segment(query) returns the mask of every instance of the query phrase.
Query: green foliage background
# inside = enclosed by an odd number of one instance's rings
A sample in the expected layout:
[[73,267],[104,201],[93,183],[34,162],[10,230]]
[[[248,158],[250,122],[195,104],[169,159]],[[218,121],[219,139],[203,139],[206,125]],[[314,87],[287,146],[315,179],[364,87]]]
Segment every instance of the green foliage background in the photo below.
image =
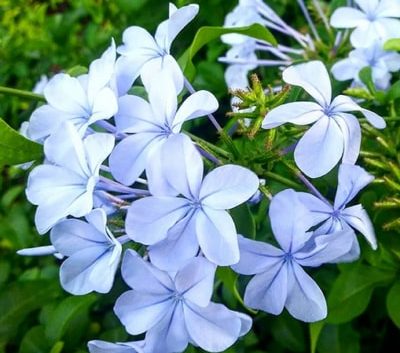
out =
[[[400,317],[400,281],[398,276],[400,265],[399,202],[400,194],[400,128],[396,119],[399,115],[400,82],[386,95],[371,90],[367,103],[394,120],[385,131],[378,132],[363,125],[365,136],[361,163],[377,177],[376,182],[363,192],[360,200],[367,209],[375,225],[380,246],[374,253],[361,238],[362,258],[357,263],[325,266],[311,271],[328,298],[329,315],[326,321],[309,325],[298,322],[285,313],[278,317],[261,313],[256,314],[252,332],[230,349],[227,353],[298,352],[341,353],[398,352]],[[129,338],[111,310],[116,298],[126,287],[119,278],[112,292],[105,296],[93,294],[75,297],[70,296],[61,289],[58,278],[59,261],[52,257],[24,258],[15,254],[17,249],[48,244],[47,236],[40,237],[33,228],[33,207],[27,203],[24,193],[27,172],[13,167],[6,167],[1,170],[0,181],[0,353],[71,353],[86,352],[86,341],[97,338],[112,341],[123,341]],[[143,26],[151,31],[167,16],[168,2],[159,0],[0,0],[0,85],[31,90],[42,74],[52,75],[62,70],[78,65],[86,66],[108,46],[112,36],[119,44],[123,29],[132,24]],[[220,41],[214,41],[195,58],[197,72],[193,86],[211,90],[220,100],[219,121],[226,123],[225,112],[229,110],[229,98],[223,78],[224,66],[215,60],[227,49]],[[236,5],[236,0],[200,0],[200,15],[180,36],[174,44],[174,52],[181,54],[190,44],[197,29],[205,25],[221,25],[227,12]],[[252,210],[253,217],[246,206],[235,209],[233,215],[241,233],[264,240],[269,231],[265,216],[268,204],[264,201]],[[216,300],[225,302],[230,308],[245,311],[239,299],[245,285],[230,269],[222,268],[217,273]],[[0,115],[15,129],[28,118],[37,103],[0,95]],[[305,25],[295,0],[274,0],[268,2],[296,28],[304,29]],[[318,181],[317,185],[327,196],[332,196],[337,178],[334,171],[325,181]],[[291,172],[278,163],[271,170],[301,189]],[[241,140],[236,147],[245,154],[256,142]],[[284,180],[275,180],[270,186],[274,192],[287,187]],[[271,74],[265,69],[259,71],[266,84],[272,76],[279,77],[276,71]],[[245,165],[253,162],[250,155],[239,162]],[[206,126],[196,126],[197,130],[207,136]],[[345,1],[332,1],[329,6],[334,7]],[[181,6],[188,2],[180,0],[176,5]],[[187,352],[201,351],[190,347]]]

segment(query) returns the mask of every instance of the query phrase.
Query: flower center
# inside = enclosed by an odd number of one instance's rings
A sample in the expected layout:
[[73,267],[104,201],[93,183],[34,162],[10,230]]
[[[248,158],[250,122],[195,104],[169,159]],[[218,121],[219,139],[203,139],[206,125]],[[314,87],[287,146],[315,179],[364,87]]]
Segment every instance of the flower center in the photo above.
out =
[[326,105],[323,110],[324,114],[329,117],[332,117],[334,110],[334,108],[330,105]]

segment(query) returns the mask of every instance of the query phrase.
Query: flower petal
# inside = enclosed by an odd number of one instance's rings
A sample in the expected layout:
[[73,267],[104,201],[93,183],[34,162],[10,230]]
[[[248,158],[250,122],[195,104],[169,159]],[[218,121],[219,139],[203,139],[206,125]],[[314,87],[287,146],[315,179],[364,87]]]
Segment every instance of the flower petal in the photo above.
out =
[[148,58],[144,56],[120,56],[117,60],[115,66],[115,74],[112,81],[110,85],[114,91],[118,96],[122,96],[126,94],[132,86],[134,82],[138,77],[140,75],[140,71],[144,64],[147,62]]
[[294,152],[295,161],[299,168],[307,175],[313,178],[321,177],[333,169],[343,155],[344,143],[344,138],[338,125],[334,119],[324,116],[309,129],[299,141]]
[[325,263],[331,262],[336,259],[348,253],[352,246],[353,242],[354,232],[351,228],[347,227],[344,230],[327,235],[322,235],[315,237],[314,241],[315,243],[315,247],[309,251],[302,249],[294,255],[296,262],[302,266],[318,267]]
[[119,132],[130,133],[155,132],[154,133],[163,131],[154,115],[149,103],[140,97],[132,95],[124,95],[118,99],[118,111],[115,117],[116,127]]
[[155,326],[146,333],[146,352],[156,353],[173,352],[183,352],[189,343],[189,336],[186,329],[182,302],[178,302],[171,309],[169,313]]
[[202,257],[196,257],[188,262],[181,270],[179,270],[175,278],[175,282],[176,290],[181,293],[184,299],[196,304],[197,306],[206,307],[209,303],[213,292],[213,288],[216,266]]
[[112,77],[114,73],[114,69],[116,58],[116,49],[114,40],[112,39],[110,47],[104,52],[100,58],[95,60],[91,63],[89,67],[88,78],[88,82],[87,93],[89,102],[93,105],[97,95],[101,90],[109,84]]
[[133,58],[138,57],[147,57],[148,61],[152,57],[158,56],[159,48],[153,37],[152,37],[148,31],[141,27],[137,26],[132,26],[125,29],[123,33],[123,44],[117,48],[117,52],[125,56],[129,56]]
[[344,209],[341,215],[346,222],[365,236],[366,239],[374,250],[377,249],[377,242],[374,230],[373,225],[367,213],[364,208],[360,205],[357,205]]
[[161,165],[162,173],[166,178],[168,182],[174,189],[187,198],[193,200],[198,200],[203,174],[203,162],[201,156],[188,136],[181,134],[171,134],[163,145],[162,156],[162,163]]
[[113,283],[115,274],[118,267],[122,249],[121,244],[117,243],[112,247],[108,244],[104,245],[102,244],[85,248],[75,253],[64,261],[60,268],[60,281],[63,288],[70,293],[77,295],[82,295],[94,291],[101,293],[107,293],[111,290]]
[[202,183],[199,196],[202,204],[211,208],[220,210],[223,209],[230,209],[235,207],[246,201],[257,192],[259,185],[259,180],[256,174],[246,168],[235,165],[224,165],[213,170],[207,174]]
[[287,295],[288,286],[287,271],[287,266],[283,260],[266,269],[266,271],[255,275],[248,284],[246,288],[244,299],[246,306],[257,309],[276,315],[280,314],[283,310]]
[[195,226],[196,222],[196,218],[192,213],[190,213],[169,230],[167,238],[149,247],[149,255],[153,264],[159,268],[168,271],[177,271],[190,259],[196,256],[199,249],[199,245],[197,239]]
[[199,244],[206,258],[216,264],[222,266],[226,266],[234,264],[238,262],[240,257],[236,230],[232,218],[226,211],[209,209],[209,207],[203,206],[201,211],[197,211],[196,222],[196,231]]
[[296,251],[303,246],[306,241],[310,238],[311,234],[306,232],[310,228],[314,225],[315,220],[312,214],[300,201],[295,191],[291,189],[287,189],[280,192],[274,196],[271,202],[269,210],[269,215],[273,232],[278,242],[284,251],[288,253]]
[[173,305],[173,302],[169,294],[159,295],[161,294],[146,294],[131,290],[126,292],[125,292],[118,298],[114,307],[114,311],[117,316],[125,327],[127,332],[133,335],[141,334],[153,327],[167,315]]
[[294,102],[281,105],[275,108],[268,112],[263,121],[262,126],[265,130],[266,129],[274,128],[288,122],[298,125],[306,125],[314,122],[318,120],[325,115],[320,105],[316,103],[312,102]]
[[363,23],[367,21],[367,17],[365,13],[357,9],[349,7],[341,7],[336,9],[332,15],[330,19],[330,23],[333,27],[338,28],[351,28],[356,27]]
[[317,197],[311,194],[303,192],[297,192],[298,198],[303,205],[310,211],[311,211],[314,218],[314,225],[322,222],[329,218],[334,211],[333,207],[329,204],[321,200]]
[[142,341],[134,342],[114,343],[110,343],[105,341],[97,340],[93,340],[88,342],[88,348],[90,353],[144,353],[142,347],[143,346]]
[[99,170],[101,165],[104,161],[110,154],[114,147],[115,140],[113,135],[105,133],[97,133],[88,136],[83,142],[85,150],[86,160],[89,169],[92,175],[99,175]]
[[34,110],[29,120],[28,135],[31,139],[36,140],[40,140],[47,137],[59,127],[64,121],[71,120],[71,121],[78,117],[72,114],[67,112],[63,112],[57,109],[50,105],[46,104]]
[[147,197],[133,202],[128,211],[125,223],[126,233],[132,239],[143,244],[150,245],[154,244],[166,238],[169,231],[174,226],[182,219],[183,219],[189,210],[190,206],[187,200],[183,198],[167,197]]
[[338,181],[338,185],[335,199],[334,208],[337,210],[344,208],[346,204],[350,202],[357,194],[360,190],[367,186],[375,178],[361,167],[349,164],[341,164],[339,168]]
[[75,219],[66,219],[55,225],[51,232],[51,241],[57,251],[66,256],[70,256],[83,249],[95,246],[108,246],[113,245],[105,233],[105,228],[103,228],[103,233],[101,232],[92,225],[83,221]]
[[218,102],[214,95],[208,91],[200,90],[190,95],[181,105],[177,112],[173,121],[173,128],[175,132],[179,132],[183,123],[186,121],[200,117],[210,114],[214,112],[218,109]]
[[110,156],[109,160],[109,164],[112,174],[116,180],[126,185],[130,185],[134,183],[144,170],[146,166],[148,156],[152,149],[163,141],[165,139],[158,133],[140,133],[128,137],[124,139],[118,144],[116,146]]
[[[171,97],[175,96],[175,110],[166,117],[171,124],[176,111],[176,96],[182,91],[184,83],[184,78],[183,73],[175,58],[170,55],[161,55],[163,56],[158,56],[146,62],[141,69],[141,79],[149,94],[149,98],[153,107],[160,105],[160,109],[164,112],[166,112],[167,103],[172,109],[174,101]],[[154,98],[151,97],[149,89],[153,84],[159,89],[158,93],[154,94]],[[157,99],[160,103],[153,104]],[[164,118],[165,114],[160,116]],[[155,77],[158,79],[155,81]]]
[[84,177],[87,177],[91,175],[87,164],[84,145],[83,142],[76,129],[70,122],[65,122],[59,126],[56,131],[52,133],[50,137],[46,139],[44,146],[45,155],[48,160],[53,163],[68,169]]
[[203,349],[210,352],[218,352],[223,351],[233,344],[237,340],[240,335],[242,326],[240,318],[221,304],[211,303],[205,308],[203,308],[191,303],[184,306],[184,311],[186,327],[192,341]]
[[344,141],[344,148],[342,160],[342,163],[354,164],[357,160],[359,155],[361,143],[361,130],[360,125],[358,121],[354,115],[345,113],[341,113],[333,117],[334,118],[342,132],[343,137]]
[[160,270],[150,263],[142,259],[135,251],[128,249],[125,253],[122,264],[121,270],[124,281],[133,289],[137,292],[145,294],[153,294],[166,295],[171,293],[174,289],[174,285],[171,279],[166,272]]
[[115,115],[118,110],[117,98],[115,94],[110,87],[105,87],[100,90],[96,94],[93,99],[93,102],[91,115],[88,121],[88,125],[89,125],[99,120],[108,119]]
[[155,39],[158,45],[162,48],[169,53],[170,48],[172,42],[181,31],[189,24],[197,14],[199,10],[199,6],[196,4],[192,4],[182,7],[178,9],[172,8],[170,3],[170,10],[169,19],[161,23],[158,27],[155,34]]
[[59,110],[69,113],[78,117],[84,117],[88,115],[89,105],[86,94],[78,79],[70,76],[67,74],[60,73],[53,77],[44,88],[44,94],[48,103]]
[[327,315],[327,307],[324,295],[321,290],[315,282],[299,265],[292,261],[292,266],[289,267],[288,275],[289,291],[285,306],[291,315],[297,319],[306,322],[315,322],[324,319]]
[[329,76],[325,66],[321,61],[311,61],[306,63],[291,66],[283,71],[283,80],[289,84],[302,87],[309,94],[323,107],[325,107],[329,105],[331,101],[331,84]]
[[240,261],[236,264],[231,266],[234,271],[246,275],[252,275],[261,273],[272,267],[282,261],[282,257],[284,256],[284,252],[268,243],[252,240],[239,235]]

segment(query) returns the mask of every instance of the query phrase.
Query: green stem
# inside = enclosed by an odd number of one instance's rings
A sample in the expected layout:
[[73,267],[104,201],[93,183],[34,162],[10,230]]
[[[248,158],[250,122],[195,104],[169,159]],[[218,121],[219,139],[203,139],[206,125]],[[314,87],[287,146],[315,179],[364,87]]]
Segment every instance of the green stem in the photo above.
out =
[[238,159],[240,158],[240,154],[233,142],[233,141],[229,135],[223,130],[218,131],[218,132],[221,139],[227,146],[230,150],[236,159]]
[[269,178],[271,179],[279,182],[290,187],[297,189],[301,188],[301,185],[287,178],[281,176],[272,172],[265,172],[264,175]]
[[207,149],[220,156],[227,159],[231,159],[231,157],[230,153],[199,137],[189,132],[185,131],[185,132],[188,136],[202,147],[206,147]]
[[45,102],[46,100],[44,96],[28,91],[11,88],[2,86],[0,86],[0,94],[10,95],[32,100],[41,101]]

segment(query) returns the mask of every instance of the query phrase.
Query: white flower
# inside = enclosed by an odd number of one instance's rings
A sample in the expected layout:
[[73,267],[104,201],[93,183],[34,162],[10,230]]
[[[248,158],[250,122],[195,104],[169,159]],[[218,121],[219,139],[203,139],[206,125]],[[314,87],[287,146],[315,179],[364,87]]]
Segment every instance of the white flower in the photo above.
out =
[[87,75],[82,75],[76,78],[64,73],[57,74],[48,82],[44,89],[44,95],[48,104],[42,106],[35,110],[30,119],[28,134],[32,140],[40,140],[45,138],[58,129],[62,122],[69,121],[73,123],[83,137],[88,126],[99,120],[108,119],[112,117],[118,110],[116,94],[109,86],[114,75],[116,54],[114,41],[111,45],[100,58],[92,62]]
[[273,128],[288,122],[298,125],[306,125],[316,122],[299,141],[294,152],[294,157],[297,165],[304,173],[313,178],[325,175],[342,159],[343,163],[354,164],[359,154],[361,139],[361,131],[359,123],[355,116],[349,112],[360,111],[372,125],[380,129],[386,126],[384,119],[372,111],[362,108],[347,96],[340,95],[332,100],[332,89],[328,73],[323,63],[319,61],[312,61],[307,63],[288,67],[283,73],[283,80],[287,83],[301,87],[317,101],[315,102],[302,101],[284,104],[270,111],[266,116],[263,122],[263,128],[268,129]]
[[41,165],[33,169],[29,176],[26,193],[29,201],[38,206],[35,217],[36,226],[40,234],[45,233],[59,221],[69,215],[80,217],[87,215],[93,209],[93,193],[98,179],[100,166],[110,153],[114,145],[114,138],[111,134],[99,133],[87,136],[83,142],[71,122],[65,122],[45,141],[44,148],[45,155],[49,164]]
[[371,47],[365,48],[358,48],[350,52],[349,57],[345,59],[338,61],[331,69],[333,76],[338,80],[342,81],[349,80],[353,80],[353,86],[364,86],[359,77],[360,70],[366,67],[370,66],[372,70],[372,79],[376,87],[379,89],[385,90],[389,87],[391,76],[390,72],[397,72],[400,68],[400,55],[395,52],[388,52],[383,50],[382,46],[379,42],[375,42]]
[[373,44],[375,40],[384,41],[391,38],[400,37],[400,21],[395,18],[400,18],[400,2],[397,0],[355,0],[360,9],[345,7],[338,8],[332,15],[330,22],[333,27],[342,28],[355,28],[350,37],[353,47],[367,47]]
[[195,4],[188,5],[177,9],[174,5],[170,3],[169,10],[169,19],[164,21],[158,26],[154,37],[144,29],[137,26],[133,26],[126,29],[123,34],[123,45],[118,47],[118,52],[122,55],[117,61],[117,65],[120,71],[124,71],[124,77],[120,74],[119,81],[119,91],[123,91],[127,92],[139,75],[144,83],[147,84],[152,81],[157,76],[159,80],[165,73],[173,78],[178,92],[182,90],[184,81],[183,74],[179,66],[174,57],[170,55],[171,44],[176,37],[191,20],[195,17],[199,10],[199,6]]

